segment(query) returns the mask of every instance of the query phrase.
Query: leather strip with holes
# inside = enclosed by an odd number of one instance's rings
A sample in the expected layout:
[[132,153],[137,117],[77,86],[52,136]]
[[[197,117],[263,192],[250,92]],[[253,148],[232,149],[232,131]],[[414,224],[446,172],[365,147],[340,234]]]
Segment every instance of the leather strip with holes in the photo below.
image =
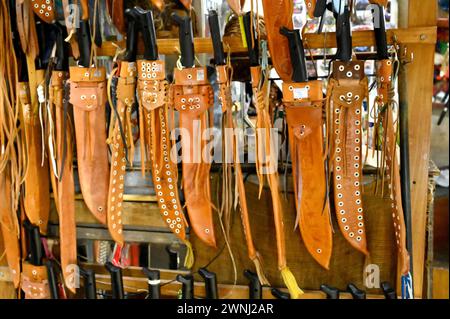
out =
[[43,21],[47,23],[53,23],[55,20],[55,8],[53,0],[30,0],[32,8],[35,14]]
[[27,262],[23,262],[22,266],[21,287],[22,290],[25,294],[25,299],[50,299],[50,294],[48,282],[47,271],[47,266],[34,266]]

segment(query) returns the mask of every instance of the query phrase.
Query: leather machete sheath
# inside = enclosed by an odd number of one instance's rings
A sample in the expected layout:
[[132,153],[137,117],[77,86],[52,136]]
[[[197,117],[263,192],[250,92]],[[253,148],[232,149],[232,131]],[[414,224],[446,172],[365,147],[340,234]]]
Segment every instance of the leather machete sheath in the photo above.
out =
[[21,289],[24,291],[26,299],[50,299],[50,294],[48,281],[47,268],[46,266],[35,266],[27,262],[23,262],[22,266]]
[[[171,88],[170,96],[171,104],[179,113],[179,125],[182,132],[181,142],[182,154],[182,163],[183,187],[187,209],[191,226],[198,237],[209,246],[216,247],[216,242],[212,214],[212,208],[209,173],[211,164],[204,161],[202,154],[207,141],[202,140],[202,133],[208,126],[207,116],[206,112],[214,103],[214,95],[213,90],[207,79],[207,72],[206,67],[195,67],[197,68],[174,69],[174,83]],[[185,134],[189,136],[182,136]]]
[[368,256],[362,199],[362,120],[361,109],[363,101],[368,95],[368,80],[364,73],[364,61],[340,62],[334,60],[332,77],[329,84],[327,93],[329,118],[330,122],[328,126],[330,139],[330,154],[333,171],[334,199],[336,215],[341,230],[345,238],[352,246]]
[[76,66],[70,68],[70,102],[73,106],[76,139],[78,171],[80,185],[84,200],[87,206],[92,213],[101,223],[106,224],[106,218],[107,200],[109,184],[109,174],[108,151],[106,139],[106,122],[105,118],[106,86],[105,80],[106,76],[104,68],[84,68]]
[[152,180],[156,194],[161,215],[164,221],[174,234],[179,238],[184,241],[186,240],[186,232],[187,222],[184,216],[178,192],[178,177],[177,166],[171,157],[172,144],[170,138],[170,129],[168,123],[168,109],[169,95],[168,83],[165,78],[165,62],[160,60],[155,61],[137,60],[138,78],[138,89],[140,120],[141,163],[144,174],[147,160],[151,161]]
[[285,106],[288,128],[294,185],[297,218],[303,240],[308,251],[321,266],[328,269],[332,251],[332,233],[329,204],[327,198],[327,182],[323,152],[324,145],[323,130],[324,123],[322,119],[323,104],[322,81],[310,81],[303,83],[283,82],[283,101]]

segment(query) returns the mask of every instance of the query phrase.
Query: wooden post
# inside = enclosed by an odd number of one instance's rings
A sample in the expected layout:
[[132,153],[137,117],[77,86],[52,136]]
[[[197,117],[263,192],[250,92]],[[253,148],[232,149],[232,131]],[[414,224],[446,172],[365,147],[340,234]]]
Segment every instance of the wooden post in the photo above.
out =
[[[413,62],[408,65],[407,78],[400,81],[407,81],[409,108],[409,127],[410,157],[411,190],[413,248],[414,288],[416,298],[422,298],[425,260],[427,196],[431,127],[432,101],[435,44],[422,43],[420,44],[410,44],[406,45],[408,55],[413,54]],[[436,26],[437,18],[437,1],[410,0],[408,1],[400,1],[400,8],[399,12],[401,27],[425,27]],[[428,36],[422,35],[423,41]]]

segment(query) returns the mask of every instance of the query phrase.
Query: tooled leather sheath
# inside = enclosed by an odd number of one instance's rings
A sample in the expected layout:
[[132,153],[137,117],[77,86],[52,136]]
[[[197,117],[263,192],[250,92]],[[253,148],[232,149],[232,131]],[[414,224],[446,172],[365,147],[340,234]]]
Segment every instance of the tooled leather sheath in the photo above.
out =
[[[182,163],[183,186],[187,209],[192,229],[201,240],[209,246],[216,247],[216,243],[213,224],[209,174],[210,168],[210,163],[205,162],[201,154],[207,142],[202,140],[202,131],[207,128],[208,124],[206,111],[213,105],[214,101],[213,90],[207,79],[207,71],[205,67],[195,67],[197,68],[177,69],[174,70],[174,83],[171,88],[171,103],[179,113],[179,128],[186,131],[181,133]],[[184,134],[188,134],[187,138]]]
[[106,122],[105,117],[106,89],[106,85],[105,81],[106,77],[104,68],[92,68],[70,67],[70,102],[73,106],[77,153],[78,172],[83,198],[87,206],[92,213],[101,223],[106,224],[106,216],[109,176],[108,150],[106,140]]
[[55,19],[55,9],[53,0],[30,0],[32,8],[35,14],[43,21],[47,23],[53,23]]
[[50,194],[49,169],[47,161],[42,161],[42,146],[41,129],[38,115],[32,109],[32,105],[30,99],[30,95],[28,83],[22,82],[18,84],[19,96],[24,122],[26,141],[27,172],[24,184],[24,202],[25,212],[28,218],[33,225],[39,226],[41,234],[46,234],[50,207]]
[[378,93],[376,100],[380,111],[378,115],[382,124],[383,132],[383,148],[384,170],[385,175],[388,181],[389,195],[395,235],[395,239],[399,260],[399,267],[402,275],[408,274],[410,266],[410,257],[406,245],[406,231],[402,204],[401,189],[399,160],[397,156],[397,134],[395,121],[392,106],[393,93],[391,93],[393,89],[393,64],[391,60],[376,61]]
[[322,81],[311,81],[306,83],[283,83],[283,100],[285,107],[288,127],[294,186],[297,218],[303,240],[309,252],[320,265],[328,269],[332,251],[332,230],[330,220],[330,210],[327,198],[326,179],[323,151],[324,144],[323,129],[324,123],[322,119],[323,102]]
[[186,231],[187,223],[185,219],[179,197],[177,184],[178,180],[177,164],[171,159],[171,150],[172,146],[170,138],[170,129],[168,123],[168,95],[169,93],[168,84],[165,78],[165,63],[161,60],[154,61],[140,60],[137,61],[138,77],[138,89],[140,120],[141,163],[144,174],[147,160],[151,161],[152,178],[161,214],[163,219],[172,232],[182,240],[186,240]]
[[124,242],[122,217],[123,219],[123,209],[124,179],[126,171],[126,148],[125,141],[130,140],[131,134],[131,113],[132,107],[135,101],[136,77],[136,65],[132,62],[121,62],[120,71],[117,87],[117,96],[116,115],[112,130],[112,135],[109,139],[111,150],[111,163],[107,212],[107,223],[109,231],[113,239],[122,246]]
[[343,62],[335,61],[333,65],[333,72],[327,92],[329,117],[330,123],[328,124],[331,162],[333,171],[334,199],[336,215],[341,231],[348,242],[355,248],[368,256],[362,199],[362,123],[361,106],[368,93],[368,83],[364,73],[364,61]]
[[76,233],[75,210],[75,192],[73,170],[73,129],[68,111],[68,101],[64,100],[68,98],[68,92],[65,92],[65,83],[68,78],[68,74],[63,71],[53,71],[50,86],[50,98],[54,106],[56,133],[56,155],[58,172],[57,193],[58,199],[57,210],[59,217],[61,267],[66,287],[75,293],[75,278],[70,265],[77,265],[77,244]]
[[18,288],[20,281],[20,256],[19,233],[17,217],[13,209],[11,197],[11,177],[7,167],[4,171],[0,173],[0,221],[1,231],[5,248],[6,258],[12,277],[15,288]]
[[25,299],[50,299],[50,294],[48,282],[47,270],[46,266],[34,266],[27,262],[23,262],[22,267],[21,288],[25,294]]
[[280,34],[280,28],[285,27],[289,29],[293,29],[293,23],[292,19],[293,9],[293,3],[289,0],[262,0],[264,12],[270,12],[270,14],[264,16],[270,52],[275,69],[282,80],[287,82],[291,80],[293,70],[290,56],[288,40],[286,37]]

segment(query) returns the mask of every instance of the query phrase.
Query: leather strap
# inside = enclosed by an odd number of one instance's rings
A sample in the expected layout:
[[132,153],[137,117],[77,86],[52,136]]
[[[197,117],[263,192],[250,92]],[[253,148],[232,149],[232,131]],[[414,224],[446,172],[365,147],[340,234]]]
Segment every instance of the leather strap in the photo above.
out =
[[53,0],[31,0],[31,5],[34,12],[41,20],[47,23],[53,23],[55,20],[55,8]]
[[7,262],[13,278],[14,287],[18,288],[20,281],[20,258],[19,235],[18,223],[13,206],[11,192],[11,179],[8,167],[0,174],[0,216],[1,232],[3,236],[3,242],[5,247]]
[[109,174],[108,151],[106,140],[106,122],[105,115],[106,93],[106,76],[104,68],[92,68],[70,67],[70,102],[73,106],[77,151],[78,175],[79,175],[80,185],[84,200],[87,206],[92,213],[101,223],[106,224],[106,218],[107,200],[109,185]]
[[50,294],[49,287],[48,283],[47,270],[46,266],[34,266],[27,262],[23,262],[22,267],[23,267],[22,271],[21,282],[21,288],[25,294],[25,299],[50,299]]
[[[201,132],[208,127],[207,115],[206,111],[214,104],[214,95],[213,90],[207,79],[207,72],[206,67],[195,67],[197,68],[177,69],[174,70],[174,83],[171,88],[171,93],[170,101],[173,106],[179,113],[179,127],[183,130],[181,139],[183,186],[187,209],[191,225],[195,233],[203,242],[212,247],[216,247],[216,242],[212,214],[212,206],[210,190],[210,181],[209,177],[210,163],[205,162],[201,153],[207,143],[201,139]],[[187,138],[183,135],[187,134]]]
[[280,34],[280,29],[282,26],[293,30],[293,22],[292,18],[293,10],[293,2],[289,0],[279,0],[275,1],[271,0],[262,0],[264,12],[271,12],[264,17],[271,58],[274,66],[278,74],[283,81],[287,82],[291,81],[293,71],[289,49],[288,39],[284,36]]
[[[120,245],[124,245],[122,216],[123,212],[124,177],[125,177],[127,161],[126,156],[127,151],[125,141],[131,139],[131,113],[132,107],[135,102],[136,79],[136,64],[133,62],[121,62],[120,71],[117,87],[117,96],[116,115],[109,140],[111,151],[111,161],[110,176],[108,198],[107,223],[109,231],[113,239]],[[121,133],[121,124],[122,126],[124,138]]]
[[330,114],[329,119],[332,122],[328,124],[331,146],[330,153],[333,172],[334,200],[337,218],[341,231],[348,242],[355,248],[368,256],[362,199],[362,123],[361,107],[368,94],[368,81],[364,74],[364,61],[343,62],[335,61],[333,65],[333,73],[329,85],[327,95],[329,104],[327,108]]
[[70,122],[69,115],[65,109],[64,100],[68,95],[65,91],[65,82],[68,78],[68,73],[61,71],[53,71],[50,86],[50,96],[54,109],[56,129],[56,137],[57,153],[56,157],[59,176],[57,187],[58,204],[56,208],[59,215],[60,244],[61,266],[66,287],[75,294],[76,289],[74,280],[75,278],[71,265],[77,265],[77,244],[76,233],[75,210],[75,193],[73,171],[73,129],[71,125],[64,125],[64,123]]
[[177,184],[178,180],[177,168],[176,164],[172,161],[170,152],[172,148],[170,137],[170,131],[168,121],[168,95],[169,93],[167,81],[165,79],[165,65],[164,61],[153,61],[137,60],[138,78],[138,88],[141,135],[140,137],[141,145],[141,161],[144,174],[148,160],[151,164],[153,182],[162,218],[174,234],[182,240],[186,240],[186,232],[187,222],[184,216],[181,203],[179,197]]
[[321,81],[313,81],[305,83],[283,83],[283,101],[285,106],[288,128],[294,185],[297,216],[301,234],[308,251],[321,266],[328,269],[332,251],[332,232],[330,210],[327,195],[327,180],[325,172],[325,164],[323,158],[323,148],[324,144],[323,131],[323,94]]
[[113,0],[112,3],[112,15],[111,13],[113,23],[122,34],[124,34],[126,29],[125,28],[124,9],[125,11],[124,4],[124,0]]
[[395,239],[399,260],[399,267],[402,275],[407,275],[410,268],[410,258],[406,244],[406,230],[402,204],[400,176],[399,158],[397,156],[397,134],[395,121],[392,107],[393,105],[393,82],[393,64],[391,60],[376,61],[378,91],[377,102],[380,111],[379,115],[384,134],[382,138],[383,152],[383,164],[381,170],[382,177],[386,176],[388,183],[388,193],[389,195],[395,234]]
[[27,82],[18,83],[18,92],[21,109],[23,115],[26,144],[26,157],[28,160],[26,177],[24,183],[24,201],[25,213],[32,224],[39,226],[41,234],[46,234],[50,207],[50,196],[49,191],[50,187],[49,176],[49,169],[47,161],[42,161],[42,146],[41,129],[38,117],[33,111],[30,99],[30,91]]

